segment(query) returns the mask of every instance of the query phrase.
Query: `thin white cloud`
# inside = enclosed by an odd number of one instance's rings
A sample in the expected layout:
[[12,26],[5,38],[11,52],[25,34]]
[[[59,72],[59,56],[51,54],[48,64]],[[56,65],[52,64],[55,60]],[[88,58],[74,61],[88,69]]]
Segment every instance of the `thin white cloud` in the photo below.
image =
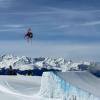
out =
[[13,31],[17,31],[26,30],[22,28],[18,28],[14,29],[10,28],[8,29],[0,29],[0,32],[6,32]]
[[91,25],[96,25],[100,24],[100,21],[93,21],[91,22],[87,22],[80,25],[82,25],[86,26]]
[[54,28],[56,29],[62,29],[67,28],[71,25],[60,25],[56,27]]
[[12,3],[14,0],[0,0],[0,8],[7,8],[11,7]]
[[[33,12],[35,11],[31,12],[33,11],[29,12],[23,12],[25,11],[18,12],[20,11],[16,12],[12,12],[4,13],[3,12],[0,14],[8,14],[21,15],[35,15],[42,14],[40,15],[44,14],[43,15],[47,14],[45,15],[54,14],[63,14],[61,15],[65,14],[69,15],[67,14],[78,14],[82,13],[80,14],[88,12],[86,11],[73,10],[65,9],[58,8],[50,7],[44,7],[46,8],[41,11],[39,11]],[[42,8],[41,7],[41,9],[42,9]]]
[[14,28],[20,28],[24,26],[20,24],[8,24],[6,25],[2,25],[3,27]]
[[88,26],[99,25],[100,23],[100,21],[90,21],[92,22],[87,22],[83,23],[79,24],[81,23],[78,23],[74,24],[76,23],[72,24],[66,25],[68,24],[64,25],[60,25],[54,28],[57,29],[65,29],[72,26],[74,27],[75,26]]

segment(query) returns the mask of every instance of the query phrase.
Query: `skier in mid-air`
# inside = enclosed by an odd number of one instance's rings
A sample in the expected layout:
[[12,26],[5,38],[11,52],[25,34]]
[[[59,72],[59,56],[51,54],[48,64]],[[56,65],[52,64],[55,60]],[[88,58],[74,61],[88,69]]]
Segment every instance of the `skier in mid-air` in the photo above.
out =
[[33,34],[31,28],[29,28],[27,32],[27,34],[26,32],[24,37],[27,41],[28,42],[32,41],[30,42],[32,42]]

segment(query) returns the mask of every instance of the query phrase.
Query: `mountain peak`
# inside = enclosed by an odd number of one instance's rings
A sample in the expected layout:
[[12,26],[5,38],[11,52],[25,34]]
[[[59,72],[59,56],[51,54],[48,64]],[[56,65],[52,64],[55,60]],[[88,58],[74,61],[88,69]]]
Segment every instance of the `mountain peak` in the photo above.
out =
[[68,61],[63,58],[48,58],[50,57],[44,58],[45,57],[32,58],[24,56],[19,57],[11,54],[7,54],[0,56],[0,68],[6,67],[4,68],[9,68],[9,67],[11,64],[13,68],[16,69],[26,69],[21,67],[26,67],[26,66],[32,69],[33,67],[33,69],[36,68],[42,68],[51,69],[63,71],[72,70],[81,70],[81,66],[82,66],[82,70],[85,69],[87,69],[87,65],[88,66],[91,64],[88,62],[80,62],[76,63],[71,61],[72,60],[68,60]]

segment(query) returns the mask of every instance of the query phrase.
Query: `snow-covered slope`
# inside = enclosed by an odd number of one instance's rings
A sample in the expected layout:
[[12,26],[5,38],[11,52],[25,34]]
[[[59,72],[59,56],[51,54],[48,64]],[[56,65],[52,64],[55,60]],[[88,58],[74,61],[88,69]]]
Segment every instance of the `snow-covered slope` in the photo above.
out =
[[94,76],[88,72],[60,72],[52,73],[54,72],[44,72],[42,77],[41,84],[40,95],[46,98],[57,98],[55,99],[59,98],[63,100],[100,100],[100,79]]
[[25,77],[21,76],[0,76],[0,100],[46,100],[37,95],[38,92],[40,88],[40,85],[41,77],[33,76],[32,77],[30,76]]
[[34,68],[40,69],[44,68],[49,70],[50,69],[59,70],[63,72],[64,72],[68,70],[87,70],[88,68],[89,65],[90,67],[90,62],[81,62],[75,63],[77,62],[73,62],[70,60],[66,60],[62,58],[43,58],[45,57],[35,58],[26,57],[24,56],[20,57],[12,55],[4,55],[0,56],[0,68],[9,68],[10,64],[11,65],[13,69],[25,70],[29,70],[36,69]]

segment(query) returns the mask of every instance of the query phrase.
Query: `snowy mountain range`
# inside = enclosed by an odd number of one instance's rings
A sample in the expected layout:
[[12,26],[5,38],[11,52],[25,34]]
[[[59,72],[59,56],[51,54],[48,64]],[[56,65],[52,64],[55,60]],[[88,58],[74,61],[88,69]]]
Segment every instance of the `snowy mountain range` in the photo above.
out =
[[24,70],[37,68],[42,69],[40,68],[54,69],[63,70],[61,71],[70,70],[72,68],[78,70],[78,65],[82,64],[86,65],[90,65],[90,63],[88,62],[83,62],[75,63],[70,60],[71,61],[66,61],[65,59],[61,58],[46,58],[42,57],[36,58],[32,58],[23,56],[19,57],[18,56],[10,55],[6,54],[8,55],[4,55],[0,56],[0,68],[5,68],[3,67],[8,68],[9,68],[10,64],[14,69],[17,69]]
[[[64,72],[69,71],[81,71],[86,70],[93,68],[93,67],[90,68],[90,66],[95,66],[97,65],[97,63],[85,62],[74,62],[70,60],[66,60],[62,58],[45,58],[43,57],[33,58],[22,56],[21,57],[12,55],[11,54],[7,54],[5,55],[1,55],[0,58],[0,69],[4,68],[7,69],[10,67],[8,66],[12,66],[12,69],[23,71],[28,70],[32,70],[37,69],[42,70],[40,69],[52,70],[56,70]],[[98,64],[100,65],[99,62]]]

